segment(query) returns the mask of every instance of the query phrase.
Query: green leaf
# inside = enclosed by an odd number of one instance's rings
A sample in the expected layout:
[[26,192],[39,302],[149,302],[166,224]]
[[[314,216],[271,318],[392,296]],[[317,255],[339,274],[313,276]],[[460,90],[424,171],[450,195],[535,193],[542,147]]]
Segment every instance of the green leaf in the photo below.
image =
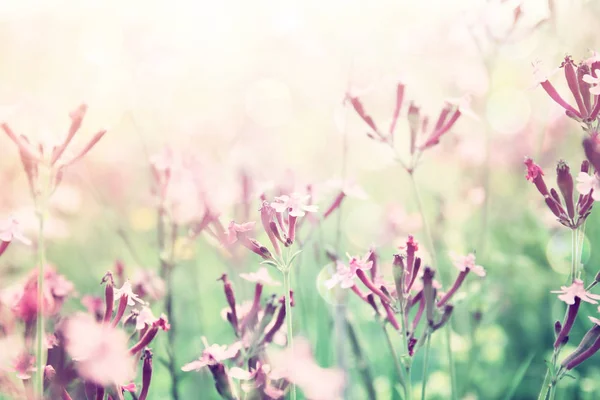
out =
[[301,249],[297,251],[289,258],[289,259],[287,263],[289,267],[291,265],[294,260],[302,251]]
[[279,264],[274,261],[270,260],[265,260],[260,263],[261,265],[265,264],[275,266],[273,267],[279,268]]
[[[518,387],[522,381],[536,353],[531,353],[529,357],[523,362],[517,370],[504,398],[506,400],[512,399]],[[549,362],[549,368],[554,368]]]

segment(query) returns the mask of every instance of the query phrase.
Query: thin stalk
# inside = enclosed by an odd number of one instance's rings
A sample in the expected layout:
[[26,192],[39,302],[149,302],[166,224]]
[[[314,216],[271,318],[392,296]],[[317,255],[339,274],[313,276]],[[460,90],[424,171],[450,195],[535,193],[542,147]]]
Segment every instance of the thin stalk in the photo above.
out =
[[548,368],[543,382],[542,387],[538,396],[538,400],[546,400],[548,394],[550,389],[551,381],[552,378],[550,374],[550,369]]
[[448,323],[444,330],[445,333],[447,346],[446,346],[449,365],[449,372],[451,380],[451,397],[453,400],[457,399],[457,389],[455,368],[454,364],[451,343],[451,332],[450,323]]
[[428,375],[428,366],[430,350],[431,335],[428,335],[426,341],[424,359],[422,379],[422,383],[421,400],[425,400],[427,398],[425,397]]
[[433,268],[437,267],[437,258],[435,252],[432,233],[429,225],[426,218],[423,205],[418,187],[414,176],[414,172],[410,172],[409,175],[418,209],[422,220],[423,228],[427,242],[427,246],[429,249],[432,260]]
[[406,397],[407,393],[407,387],[405,377],[396,352],[394,346],[388,333],[386,328],[385,323],[382,323],[382,329],[386,338],[386,342],[388,346],[394,362],[395,369],[401,384],[403,386],[405,394],[405,400],[409,399]]
[[[437,266],[437,259],[436,257],[432,234],[424,212],[424,208],[421,199],[420,193],[414,177],[414,173],[409,173],[410,178],[418,209],[420,214],[425,234],[427,239],[434,268]],[[451,324],[449,323],[442,329],[445,331],[446,341],[445,340],[448,358],[450,379],[451,383],[451,391],[453,400],[457,398],[456,376],[452,353],[451,342]]]
[[571,260],[571,268],[569,277],[569,281],[573,282],[576,278],[577,265],[576,264],[578,250],[577,249],[578,236],[577,229],[572,229],[571,232],[571,249],[572,253]]
[[44,267],[46,263],[45,244],[45,239],[44,234],[48,189],[43,189],[36,200],[36,205],[39,223],[38,228],[38,262],[37,297],[37,305],[38,307],[36,321],[36,344],[35,348],[36,360],[36,374],[34,388],[34,393],[36,397],[43,398],[44,386],[44,368],[45,364],[44,355],[44,341],[45,333],[43,309],[44,297]]
[[556,385],[551,385],[548,399],[550,400],[554,400],[555,399],[556,389],[557,389]]
[[408,327],[407,319],[404,302],[400,299],[401,328],[402,344],[402,351],[406,353],[407,357],[406,360],[408,360],[403,371],[405,374],[405,383],[404,387],[405,395],[405,399],[410,399],[412,394],[411,369],[411,361],[409,356],[407,335]]
[[[291,286],[290,277],[290,272],[291,266],[288,265],[283,271],[283,275],[285,296],[286,317],[287,335],[287,347],[293,351],[293,332],[292,315],[292,311],[290,295]],[[296,388],[295,383],[292,382],[290,388],[290,400],[296,400]]]
[[583,267],[582,260],[583,250],[585,239],[585,221],[577,230],[577,251],[576,255],[577,261],[576,269],[577,273],[577,278],[580,279],[583,271]]

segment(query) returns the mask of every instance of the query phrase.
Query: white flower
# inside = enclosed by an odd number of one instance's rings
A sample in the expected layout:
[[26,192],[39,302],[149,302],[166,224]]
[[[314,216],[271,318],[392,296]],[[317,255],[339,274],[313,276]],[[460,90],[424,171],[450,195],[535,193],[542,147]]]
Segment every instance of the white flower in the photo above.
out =
[[270,204],[277,212],[281,213],[289,210],[289,215],[296,217],[300,217],[304,216],[308,212],[317,212],[319,208],[315,205],[308,205],[307,203],[310,199],[311,195],[302,195],[296,192],[291,194],[291,196],[285,195],[280,196],[275,198],[275,201]]
[[599,95],[600,93],[600,70],[596,69],[597,70],[594,70],[596,77],[594,77],[590,74],[587,74],[582,77],[582,80],[587,83],[591,85],[589,92],[594,95]]
[[31,241],[24,236],[23,235],[19,226],[19,222],[12,216],[7,219],[0,222],[0,241],[5,242],[10,242],[16,240],[26,245],[30,245]]
[[[214,344],[206,347],[199,359],[185,365],[181,368],[185,373],[193,370],[198,371],[204,367],[210,365],[214,365],[222,361],[235,357],[241,348],[241,342],[237,342],[230,346]],[[203,338],[204,342],[207,339]]]
[[117,303],[122,297],[127,296],[128,299],[127,304],[129,306],[134,306],[136,302],[140,304],[145,305],[146,303],[137,296],[133,291],[131,283],[128,281],[126,281],[121,288],[114,290],[114,299]]

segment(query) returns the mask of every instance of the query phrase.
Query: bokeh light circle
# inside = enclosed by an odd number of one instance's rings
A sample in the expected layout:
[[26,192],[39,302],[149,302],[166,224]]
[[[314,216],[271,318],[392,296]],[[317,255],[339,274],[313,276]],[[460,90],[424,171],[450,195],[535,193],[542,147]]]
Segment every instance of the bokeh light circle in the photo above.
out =
[[531,112],[531,106],[527,96],[522,90],[508,88],[497,90],[491,93],[486,106],[486,117],[491,127],[497,132],[508,135],[514,134],[525,128],[530,118]]
[[[555,271],[562,274],[569,274],[571,267],[572,244],[571,231],[566,229],[561,229],[550,238],[546,247],[546,257],[551,268]],[[590,256],[590,243],[587,237],[585,237],[581,261],[584,265],[588,260]]]
[[318,292],[323,299],[329,304],[334,305],[338,305],[346,303],[348,293],[348,289],[342,289],[339,285],[332,288],[331,289],[327,287],[326,282],[331,279],[336,270],[334,262],[324,266],[321,270],[317,276],[316,283],[317,288]]
[[267,127],[274,127],[283,125],[289,121],[292,115],[292,96],[289,87],[283,82],[269,78],[263,78],[251,84],[246,93],[246,113],[253,121],[262,126]]

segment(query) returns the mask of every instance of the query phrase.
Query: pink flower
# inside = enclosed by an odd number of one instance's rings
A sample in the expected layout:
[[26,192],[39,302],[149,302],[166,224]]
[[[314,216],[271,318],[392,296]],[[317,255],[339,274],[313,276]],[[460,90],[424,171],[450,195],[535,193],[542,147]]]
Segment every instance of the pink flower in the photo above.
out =
[[230,346],[215,344],[208,346],[204,337],[203,340],[207,346],[199,359],[185,365],[181,369],[186,372],[193,371],[199,371],[206,366],[214,365],[228,359],[235,357],[241,348],[241,343],[237,342]]
[[75,362],[75,366],[78,372],[83,378],[105,386],[131,381],[135,376],[135,359],[129,356],[128,337],[125,332],[111,327],[110,325],[97,323],[91,316],[84,314],[79,314],[66,321],[64,332],[67,352]]
[[307,340],[300,338],[296,338],[293,347],[272,355],[273,375],[278,375],[297,385],[303,391],[306,398],[313,400],[336,400],[342,397],[345,380],[343,372],[338,369],[329,369],[320,367],[315,361],[313,357],[310,345]]
[[338,260],[336,262],[336,272],[332,277],[332,278],[325,282],[326,287],[330,289],[338,285],[339,284],[341,288],[345,289],[354,286],[354,278],[357,276],[355,272],[359,269],[364,270],[369,270],[373,267],[373,262],[369,260],[371,253],[370,251],[362,259],[348,255],[349,261],[349,266]]
[[526,158],[524,162],[527,168],[527,170],[526,179],[531,182],[532,182],[539,176],[544,176],[544,175],[543,171],[539,165],[535,164],[533,160],[530,158]]
[[575,298],[577,297],[586,302],[593,304],[597,304],[596,300],[600,299],[600,295],[591,294],[585,290],[583,281],[579,279],[575,279],[570,287],[561,286],[561,290],[557,291],[553,291],[550,293],[559,293],[561,294],[557,297],[561,300],[570,305],[575,303]]
[[275,197],[275,201],[270,204],[278,213],[282,213],[289,210],[289,215],[295,217],[300,217],[304,216],[308,212],[317,212],[319,208],[315,205],[309,205],[307,204],[310,199],[311,195],[302,195],[294,191],[290,196],[286,195]]
[[140,299],[138,295],[134,293],[131,283],[127,280],[122,287],[114,290],[114,301],[119,302],[122,297],[127,297],[127,305],[132,307],[137,303],[143,305],[147,304],[142,300]]
[[584,75],[582,78],[583,81],[591,85],[589,92],[594,95],[600,95],[600,69],[595,69],[597,70],[594,70],[596,77],[593,76],[589,74]]
[[470,95],[466,94],[458,98],[451,98],[446,100],[446,104],[447,103],[457,108],[461,115],[464,115],[476,120],[479,120],[479,116],[471,109],[471,102],[472,100]]
[[259,283],[264,285],[273,286],[279,286],[281,283],[273,279],[270,275],[266,267],[260,267],[257,272],[245,273],[241,273],[240,276],[241,278],[251,282]]
[[244,236],[249,232],[253,231],[256,222],[247,222],[242,224],[238,224],[233,221],[231,221],[228,227],[228,231],[226,232],[226,236],[225,240],[227,245],[231,245],[238,241],[238,236]]
[[592,194],[592,198],[596,201],[600,201],[600,179],[597,174],[591,175],[585,172],[580,172],[576,178],[577,182],[576,188],[581,194],[585,195],[589,193],[593,190]]
[[13,217],[9,217],[8,219],[0,221],[0,241],[5,242],[12,242],[14,239],[26,245],[30,245],[31,241],[24,236],[23,235],[19,226],[19,222]]
[[22,351],[13,361],[13,367],[17,377],[22,380],[27,380],[32,377],[32,373],[36,371],[35,364],[35,356],[32,355],[25,351]]
[[154,324],[158,320],[153,314],[150,308],[143,306],[136,318],[136,330],[143,330],[146,326],[150,326]]
[[486,273],[485,269],[481,266],[475,264],[475,255],[472,253],[467,254],[469,255],[464,256],[450,255],[453,259],[453,264],[458,270],[462,272],[468,270],[472,271],[472,272],[481,277],[485,277]]

